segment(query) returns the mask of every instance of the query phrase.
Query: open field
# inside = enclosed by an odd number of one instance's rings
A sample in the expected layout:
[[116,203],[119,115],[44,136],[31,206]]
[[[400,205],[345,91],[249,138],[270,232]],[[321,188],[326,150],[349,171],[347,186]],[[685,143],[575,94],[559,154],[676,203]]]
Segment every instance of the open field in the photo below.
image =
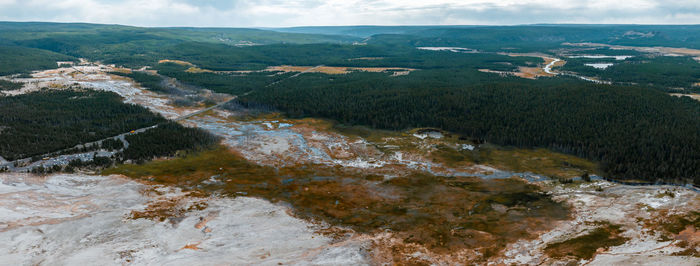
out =
[[159,64],[166,63],[173,63],[184,66],[190,66],[190,67],[194,66],[192,63],[180,60],[176,60],[164,59],[158,61]]
[[519,66],[517,72],[497,71],[486,69],[479,69],[479,71],[487,73],[494,73],[504,75],[512,75],[523,78],[530,79],[535,79],[539,77],[552,77],[557,75],[558,73],[553,72],[552,69],[556,67],[560,67],[566,64],[566,61],[557,58],[553,58],[549,55],[544,54],[540,53],[527,53],[523,54],[515,53],[498,53],[504,55],[515,57],[539,57],[545,62],[536,67],[529,67]]
[[632,50],[647,53],[656,53],[665,55],[670,56],[676,55],[689,56],[693,57],[700,62],[698,59],[700,54],[700,49],[681,48],[671,47],[662,47],[658,46],[654,47],[624,46],[620,45],[614,45],[595,43],[565,43],[564,45],[576,46],[589,47],[607,47],[611,49],[620,50]]
[[700,94],[688,94],[672,93],[674,94],[670,94],[670,95],[678,97],[682,97],[684,96],[689,97],[693,99],[698,100],[700,101]]

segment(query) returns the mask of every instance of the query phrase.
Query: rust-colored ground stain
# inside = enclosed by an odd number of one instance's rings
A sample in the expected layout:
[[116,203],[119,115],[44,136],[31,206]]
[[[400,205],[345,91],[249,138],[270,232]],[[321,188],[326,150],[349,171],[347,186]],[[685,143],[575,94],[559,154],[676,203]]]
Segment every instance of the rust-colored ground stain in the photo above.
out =
[[161,222],[165,221],[170,218],[183,217],[188,212],[195,210],[204,210],[208,206],[204,198],[202,198],[200,192],[193,191],[180,196],[157,199],[147,205],[147,207],[142,210],[132,210],[128,218],[133,219],[148,219]]
[[[487,69],[479,69],[480,72],[498,74],[503,76],[507,76],[511,75],[527,79],[536,79],[539,77],[552,77],[556,75],[545,72],[544,67],[555,61],[555,59],[548,55],[540,53],[500,53],[501,55],[505,55],[515,57],[538,57],[545,61],[540,66],[534,67],[526,67],[522,66],[518,67],[518,71],[499,71]],[[566,61],[560,60],[553,64],[552,68],[560,67],[566,64]]]
[[669,210],[658,210],[652,218],[643,221],[644,227],[656,232],[660,232],[662,240],[678,240],[676,246],[684,249],[684,250],[675,254],[681,256],[691,256],[700,257],[700,226],[700,212],[696,211],[683,214],[669,213]]
[[180,60],[176,60],[164,59],[158,62],[159,64],[168,63],[172,63],[184,66],[194,66],[192,63]]
[[[142,165],[126,165],[104,172],[122,174],[156,183],[174,185],[188,189],[226,195],[234,197],[242,195],[265,198],[274,202],[283,201],[292,205],[296,216],[311,220],[321,220],[331,225],[346,227],[358,233],[373,235],[384,232],[390,232],[395,243],[389,251],[393,260],[405,264],[419,261],[403,260],[407,253],[419,249],[438,256],[452,256],[461,252],[470,261],[480,261],[498,254],[508,244],[520,239],[533,239],[539,232],[552,228],[555,221],[569,218],[567,207],[552,200],[537,187],[516,179],[485,180],[475,177],[449,177],[435,176],[404,169],[405,175],[389,178],[380,178],[364,170],[318,165],[305,165],[278,168],[259,166],[248,162],[223,147],[191,156],[165,161],[157,161]],[[188,210],[178,206],[177,200],[166,200],[152,203],[146,210],[132,213],[133,218],[146,218],[164,221],[168,217],[177,216]]]
[[198,242],[194,242],[196,243],[191,243],[187,244],[180,249],[181,250],[189,249],[190,250],[194,250],[196,251],[201,249],[198,247],[200,243]]

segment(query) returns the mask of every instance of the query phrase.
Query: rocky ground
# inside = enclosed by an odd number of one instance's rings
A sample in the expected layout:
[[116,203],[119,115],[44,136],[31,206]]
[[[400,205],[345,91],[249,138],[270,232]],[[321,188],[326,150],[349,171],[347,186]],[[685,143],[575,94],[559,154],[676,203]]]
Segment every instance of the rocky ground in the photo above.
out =
[[290,216],[286,207],[255,198],[198,197],[175,188],[139,183],[119,176],[57,175],[41,177],[24,174],[2,174],[0,178],[0,235],[3,264],[81,265],[168,264],[186,265],[199,264],[260,264],[275,265],[279,263],[340,264],[353,265],[366,263],[361,243],[338,246],[331,245],[334,239],[315,233],[321,226]]

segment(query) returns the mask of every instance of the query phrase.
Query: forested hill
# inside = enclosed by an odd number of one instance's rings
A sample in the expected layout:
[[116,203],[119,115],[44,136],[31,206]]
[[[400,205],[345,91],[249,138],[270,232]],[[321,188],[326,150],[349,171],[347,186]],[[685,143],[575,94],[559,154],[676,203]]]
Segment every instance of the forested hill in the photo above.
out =
[[[266,30],[234,28],[150,28],[113,25],[87,24],[82,23],[0,22],[0,46],[20,48],[34,48],[38,55],[35,60],[43,60],[40,55],[51,52],[72,58],[84,58],[94,61],[134,67],[138,66],[153,65],[162,59],[180,57],[184,60],[192,60],[192,55],[182,55],[181,50],[191,51],[198,50],[209,58],[223,50],[224,54],[233,54],[245,47],[275,44],[350,44],[361,39],[355,37],[317,34],[285,33]],[[12,52],[0,51],[0,59],[7,58],[15,62],[31,66],[33,60],[15,59]],[[16,67],[15,73],[35,70],[28,67]],[[47,60],[53,55],[46,55]],[[59,61],[69,61],[64,58]]]
[[367,43],[374,44],[407,44],[413,46],[451,46],[475,48],[487,50],[498,50],[505,47],[518,48],[534,51],[544,48],[552,48],[560,46],[564,42],[588,42],[637,46],[658,46],[700,48],[700,26],[696,25],[605,25],[550,24],[546,25],[496,26],[403,26],[305,27],[274,29],[285,32],[334,34],[355,36],[367,38]]
[[21,73],[25,73],[34,70],[57,68],[57,61],[76,61],[77,59],[73,57],[45,50],[14,46],[6,46],[0,45],[0,76]]
[[[301,44],[341,45],[335,51],[346,52],[355,50],[358,57],[381,57],[392,56],[399,52],[421,46],[452,46],[479,49],[484,51],[531,52],[549,52],[553,49],[565,48],[563,42],[591,42],[637,46],[658,46],[700,48],[700,26],[597,25],[537,25],[515,26],[409,26],[391,27],[377,26],[309,27],[278,29],[202,28],[151,28],[109,25],[70,23],[26,23],[0,22],[0,45],[40,49],[73,57],[133,67],[148,65],[152,66],[162,59],[174,59],[197,62],[201,67],[214,68],[242,69],[247,68],[258,69],[262,66],[279,62],[276,58],[297,56],[298,61],[305,61],[303,57],[314,56],[292,47]],[[332,54],[323,54],[333,59],[327,65],[338,62],[337,57]],[[323,52],[323,46],[308,46],[318,50]],[[256,63],[240,64],[241,59]],[[277,45],[271,49],[261,48],[269,45]]]
[[636,87],[598,85],[563,79],[528,81],[513,78],[499,81],[489,81],[480,74],[457,69],[422,70],[408,76],[386,79],[380,74],[357,73],[330,80],[324,75],[305,75],[282,82],[275,86],[259,90],[241,99],[245,103],[260,103],[273,105],[293,116],[317,116],[335,119],[342,123],[357,124],[389,129],[404,129],[414,127],[436,127],[498,144],[522,147],[543,147],[596,160],[601,163],[602,170],[612,178],[651,181],[662,180],[680,183],[690,182],[700,186],[700,103],[687,97],[681,98],[672,97],[658,91]]

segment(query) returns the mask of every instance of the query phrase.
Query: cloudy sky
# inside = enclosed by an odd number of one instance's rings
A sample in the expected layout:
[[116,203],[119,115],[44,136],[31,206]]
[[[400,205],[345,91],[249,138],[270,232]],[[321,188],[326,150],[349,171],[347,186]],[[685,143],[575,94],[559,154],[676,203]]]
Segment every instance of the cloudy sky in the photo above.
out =
[[498,25],[549,23],[689,24],[700,24],[700,0],[482,0],[435,0],[425,1],[403,0],[240,0],[26,0],[0,0],[0,21],[40,21],[104,23],[143,26],[208,26],[231,27],[273,27],[315,25]]

